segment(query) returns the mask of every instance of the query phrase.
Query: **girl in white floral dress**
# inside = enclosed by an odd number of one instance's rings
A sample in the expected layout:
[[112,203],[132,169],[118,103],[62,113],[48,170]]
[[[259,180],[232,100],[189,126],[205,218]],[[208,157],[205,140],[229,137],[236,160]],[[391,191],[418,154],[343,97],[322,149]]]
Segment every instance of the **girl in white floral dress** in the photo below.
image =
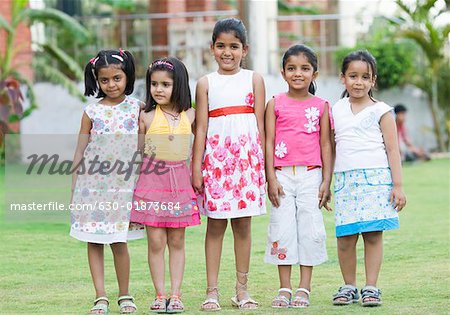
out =
[[129,223],[133,191],[136,175],[136,166],[133,162],[137,151],[138,123],[139,113],[143,103],[129,96],[133,92],[135,76],[134,58],[128,51],[102,50],[85,67],[85,95],[101,98],[97,103],[87,105],[83,114],[77,147],[73,162],[74,170],[70,236],[87,243],[89,265],[96,293],[96,298],[90,314],[107,314],[109,304],[104,285],[104,245],[109,244],[112,250],[119,287],[119,295],[118,302],[121,313],[133,313],[138,309],[128,291],[130,266],[130,260],[127,247],[127,239],[138,237],[138,229],[129,232]]
[[264,138],[264,103],[265,99],[264,84],[262,77],[252,71],[241,68],[241,62],[248,50],[245,27],[241,21],[236,19],[227,19],[217,22],[213,31],[211,50],[219,67],[218,71],[205,76],[198,81],[196,96],[196,132],[193,159],[193,185],[195,190],[203,196],[203,212],[208,218],[206,242],[207,297],[202,306],[203,310],[212,311],[220,309],[218,298],[218,275],[223,239],[229,218],[233,230],[237,277],[236,294],[232,299],[232,304],[240,308],[257,308],[257,303],[247,294],[247,274],[249,270],[249,264],[251,244],[251,217],[265,213],[265,182],[263,148]]

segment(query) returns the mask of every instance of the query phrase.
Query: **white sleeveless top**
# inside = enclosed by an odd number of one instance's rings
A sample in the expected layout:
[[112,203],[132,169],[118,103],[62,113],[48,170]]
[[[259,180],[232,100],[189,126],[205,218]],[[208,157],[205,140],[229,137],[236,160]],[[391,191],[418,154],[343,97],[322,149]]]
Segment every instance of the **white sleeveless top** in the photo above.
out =
[[365,108],[355,115],[351,109],[351,105],[348,98],[343,98],[333,105],[332,110],[332,114],[334,121],[334,127],[336,147],[336,156],[334,172],[340,172],[358,169],[375,168],[385,168],[389,167],[385,145],[380,126],[380,120],[383,115],[392,111],[392,107],[382,102],[378,102]]

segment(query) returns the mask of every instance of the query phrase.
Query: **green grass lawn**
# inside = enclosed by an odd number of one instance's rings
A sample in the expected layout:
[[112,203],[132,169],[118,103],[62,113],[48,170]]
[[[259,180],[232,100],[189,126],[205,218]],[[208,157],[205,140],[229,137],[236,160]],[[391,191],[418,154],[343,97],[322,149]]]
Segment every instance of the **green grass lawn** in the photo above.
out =
[[[384,260],[378,286],[382,288],[384,305],[380,308],[364,309],[358,304],[345,307],[331,306],[331,296],[342,283],[337,257],[332,213],[324,213],[328,237],[328,262],[314,269],[311,305],[308,309],[276,311],[269,306],[278,288],[277,267],[263,263],[268,215],[253,219],[253,241],[249,287],[253,297],[260,302],[260,309],[249,314],[297,314],[448,314],[450,297],[449,222],[450,209],[449,196],[450,159],[442,159],[429,162],[404,166],[404,188],[408,198],[408,205],[400,214],[401,229],[385,233]],[[86,245],[69,237],[69,223],[15,223],[1,219],[0,224],[0,240],[2,251],[0,262],[0,285],[1,314],[86,314],[95,295],[87,262]],[[187,229],[186,269],[183,287],[183,298],[188,314],[200,313],[199,308],[204,296],[206,278],[203,247],[206,223],[198,227]],[[148,314],[147,308],[154,295],[146,259],[146,240],[129,242],[132,263],[130,286],[139,308],[138,314]],[[222,314],[234,313],[229,300],[233,294],[234,280],[234,266],[232,236],[229,229],[225,239],[220,275]],[[111,301],[111,314],[119,314],[114,298],[118,294],[111,254],[108,249],[105,262],[106,284]],[[358,287],[364,286],[363,249],[360,241],[358,245]],[[3,168],[0,177],[0,191],[5,191]],[[298,283],[298,272],[294,272],[293,286]],[[4,213],[5,203],[2,195],[0,206]]]

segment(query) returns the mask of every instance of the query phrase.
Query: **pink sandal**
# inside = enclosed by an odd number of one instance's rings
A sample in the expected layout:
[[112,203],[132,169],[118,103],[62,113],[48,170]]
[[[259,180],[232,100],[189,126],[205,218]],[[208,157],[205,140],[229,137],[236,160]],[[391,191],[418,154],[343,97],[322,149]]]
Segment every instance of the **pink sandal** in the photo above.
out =
[[157,296],[153,302],[150,307],[150,311],[155,312],[163,312],[165,313],[167,309],[167,300],[166,296],[162,295],[157,295]]

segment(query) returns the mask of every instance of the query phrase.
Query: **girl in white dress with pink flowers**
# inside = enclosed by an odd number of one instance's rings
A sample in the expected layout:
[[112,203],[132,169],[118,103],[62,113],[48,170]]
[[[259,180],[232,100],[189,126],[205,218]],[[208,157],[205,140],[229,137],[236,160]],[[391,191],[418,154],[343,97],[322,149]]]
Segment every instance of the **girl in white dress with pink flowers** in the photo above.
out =
[[217,21],[213,32],[211,50],[219,67],[218,71],[207,75],[198,81],[196,95],[196,133],[192,166],[193,170],[193,187],[203,198],[203,212],[208,218],[208,223],[205,243],[207,278],[207,297],[202,306],[202,310],[211,311],[220,309],[218,298],[218,275],[224,234],[229,218],[233,230],[236,261],[236,294],[232,299],[232,305],[241,308],[257,308],[257,303],[247,294],[247,276],[249,269],[251,242],[251,217],[265,213],[265,187],[264,158],[262,144],[264,140],[264,104],[265,100],[264,83],[262,77],[252,71],[241,68],[241,63],[248,50],[245,27],[241,21],[233,18]]

